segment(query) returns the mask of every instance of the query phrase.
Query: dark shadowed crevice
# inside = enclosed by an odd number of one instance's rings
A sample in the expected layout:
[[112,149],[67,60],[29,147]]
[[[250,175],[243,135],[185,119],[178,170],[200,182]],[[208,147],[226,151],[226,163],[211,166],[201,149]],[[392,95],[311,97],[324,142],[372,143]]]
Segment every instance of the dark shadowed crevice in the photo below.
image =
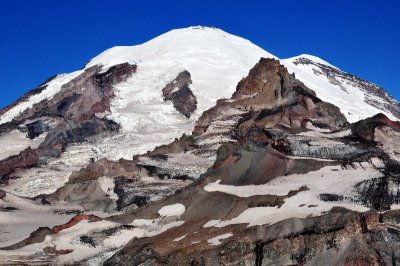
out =
[[259,239],[256,243],[255,250],[254,249],[256,259],[255,260],[255,266],[261,266],[264,257],[263,250],[265,243],[264,243],[260,240]]

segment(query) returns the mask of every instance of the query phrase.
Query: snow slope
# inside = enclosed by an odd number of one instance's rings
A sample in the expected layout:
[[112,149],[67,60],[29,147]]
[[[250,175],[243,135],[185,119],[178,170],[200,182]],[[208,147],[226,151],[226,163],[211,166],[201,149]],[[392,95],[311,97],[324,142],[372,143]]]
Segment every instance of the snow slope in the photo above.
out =
[[[317,57],[305,54],[280,61],[287,67],[290,73],[295,73],[296,78],[303,82],[306,86],[315,91],[318,97],[325,101],[332,103],[340,108],[342,112],[351,123],[373,116],[379,113],[383,113],[393,120],[399,120],[383,105],[387,104],[392,105],[394,104],[376,95],[364,88],[371,86],[377,88],[376,85],[359,79],[353,80],[356,78],[341,70],[327,62]],[[373,101],[377,103],[373,105],[366,102]],[[331,71],[329,71],[329,67],[332,68],[337,75]],[[327,70],[330,74],[325,74]],[[386,94],[385,97],[391,97]]]
[[43,101],[48,100],[55,96],[59,92],[62,90],[62,86],[70,81],[80,75],[84,71],[76,71],[71,73],[65,74],[61,74],[56,77],[47,83],[42,86],[47,86],[42,92],[31,96],[28,100],[20,103],[14,107],[7,111],[7,112],[0,116],[0,125],[9,122],[14,118],[26,110],[30,108],[35,104],[39,103]]

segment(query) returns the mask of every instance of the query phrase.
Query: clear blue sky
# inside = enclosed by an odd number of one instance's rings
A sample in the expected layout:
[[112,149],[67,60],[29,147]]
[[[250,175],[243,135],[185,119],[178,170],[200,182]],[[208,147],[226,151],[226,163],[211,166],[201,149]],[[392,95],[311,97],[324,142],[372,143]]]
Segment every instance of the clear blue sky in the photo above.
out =
[[321,57],[342,69],[383,86],[396,98],[400,100],[400,1],[394,0],[380,1],[372,0],[352,1],[348,0],[330,1],[313,0],[293,1],[234,1],[207,1],[162,1],[140,0],[135,1],[101,0],[37,1],[31,0],[0,0],[0,107],[12,102],[25,92],[33,88],[52,75],[80,69],[88,60],[104,50],[116,45],[130,45],[139,44],[171,29],[196,25],[214,26],[248,39],[270,52],[281,58],[307,53]]

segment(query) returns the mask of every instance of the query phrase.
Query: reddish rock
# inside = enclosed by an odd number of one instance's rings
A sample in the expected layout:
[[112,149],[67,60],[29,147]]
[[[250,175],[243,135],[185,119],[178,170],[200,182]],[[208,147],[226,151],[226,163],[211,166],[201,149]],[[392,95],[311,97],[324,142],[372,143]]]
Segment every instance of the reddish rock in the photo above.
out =
[[172,81],[164,87],[162,91],[165,102],[168,100],[173,102],[174,106],[177,110],[188,118],[190,117],[192,113],[196,110],[197,106],[197,100],[195,96],[191,90],[189,86],[192,82],[190,73],[187,71],[183,71]]
[[6,177],[11,173],[19,169],[23,169],[32,167],[33,166],[37,165],[39,158],[38,151],[36,150],[32,150],[30,147],[20,152],[18,155],[12,156],[8,158],[1,161],[0,162],[0,182],[2,178]]
[[80,222],[84,220],[88,220],[90,222],[95,222],[100,221],[103,219],[99,217],[94,215],[79,214],[72,218],[70,221],[65,224],[56,226],[51,229],[53,233],[57,234],[59,232],[66,229],[70,228],[74,226]]
[[373,141],[374,137],[375,129],[380,127],[387,126],[398,132],[400,132],[400,122],[396,121],[392,121],[383,114],[378,114],[374,116],[373,117],[362,120],[353,124],[352,124],[351,128],[352,132],[355,136],[359,137],[367,141]]

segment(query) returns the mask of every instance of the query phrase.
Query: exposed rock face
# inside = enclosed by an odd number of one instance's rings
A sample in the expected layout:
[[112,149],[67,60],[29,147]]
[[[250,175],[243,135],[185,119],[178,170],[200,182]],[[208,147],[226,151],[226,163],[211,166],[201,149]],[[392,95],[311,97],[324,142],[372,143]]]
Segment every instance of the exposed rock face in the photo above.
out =
[[[16,117],[10,122],[1,125],[3,133],[19,127],[21,131],[26,131],[29,138],[33,139],[45,132],[49,131],[45,140],[38,149],[33,150],[29,148],[18,155],[0,161],[0,180],[9,178],[9,175],[19,169],[24,169],[36,166],[40,163],[45,163],[49,158],[58,157],[65,149],[70,144],[86,141],[101,135],[109,135],[119,130],[119,125],[112,121],[104,118],[99,118],[94,115],[98,113],[110,111],[110,99],[114,96],[113,87],[114,85],[125,80],[129,76],[136,71],[136,65],[131,65],[127,63],[113,66],[103,71],[99,65],[86,70],[80,75],[63,86],[61,91],[52,98],[47,101],[40,102],[27,109]],[[44,85],[21,98],[22,101],[34,93],[40,93],[46,85]]]
[[40,121],[37,121],[27,124],[26,125],[27,134],[28,138],[33,139],[39,136],[43,133],[48,131],[50,129],[48,125],[43,122],[44,121],[38,120]]
[[374,139],[375,129],[381,127],[385,126],[389,126],[391,128],[396,131],[400,131],[399,123],[390,120],[385,116],[381,114],[379,114],[375,116],[367,119],[365,119],[353,124],[351,128],[354,135],[358,136],[366,141],[374,141]]
[[109,102],[113,94],[112,86],[123,81],[129,76],[136,71],[136,65],[131,65],[127,63],[113,66],[103,72],[100,66],[94,66],[86,70],[76,78],[63,85],[61,91],[47,101],[43,101],[24,111],[12,121],[12,124],[18,123],[20,124],[29,119],[34,119],[47,116],[54,117],[61,117],[66,120],[81,121],[89,119],[97,112],[109,111]]
[[94,215],[89,215],[81,214],[74,217],[67,223],[62,225],[56,226],[51,229],[52,234],[56,234],[63,230],[70,228],[74,226],[80,222],[84,220],[87,220],[91,222],[94,222],[102,220],[102,219]]
[[196,128],[195,133],[199,133],[204,132],[211,119],[217,115],[232,109],[237,110],[245,111],[246,113],[253,112],[254,119],[249,119],[248,123],[242,125],[239,130],[244,131],[252,127],[252,125],[268,127],[279,125],[295,128],[306,128],[308,122],[319,128],[327,128],[333,130],[341,129],[346,123],[346,119],[339,109],[331,104],[323,102],[315,96],[314,92],[310,90],[288,73],[286,69],[277,60],[271,59],[262,59],[250,72],[248,76],[239,83],[238,87],[231,100],[225,101],[221,100],[216,106],[205,112],[198,122]]
[[189,87],[192,82],[190,73],[187,71],[183,71],[171,82],[164,87],[162,91],[165,102],[168,100],[173,102],[174,106],[177,110],[188,118],[189,118],[192,113],[196,110],[197,106],[197,101],[195,96]]
[[18,155],[10,157],[1,161],[0,162],[0,180],[1,182],[5,182],[11,173],[15,171],[15,170],[27,168],[31,167],[38,164],[39,162],[39,157],[38,150],[32,150],[31,148],[27,148],[27,149],[19,153]]

